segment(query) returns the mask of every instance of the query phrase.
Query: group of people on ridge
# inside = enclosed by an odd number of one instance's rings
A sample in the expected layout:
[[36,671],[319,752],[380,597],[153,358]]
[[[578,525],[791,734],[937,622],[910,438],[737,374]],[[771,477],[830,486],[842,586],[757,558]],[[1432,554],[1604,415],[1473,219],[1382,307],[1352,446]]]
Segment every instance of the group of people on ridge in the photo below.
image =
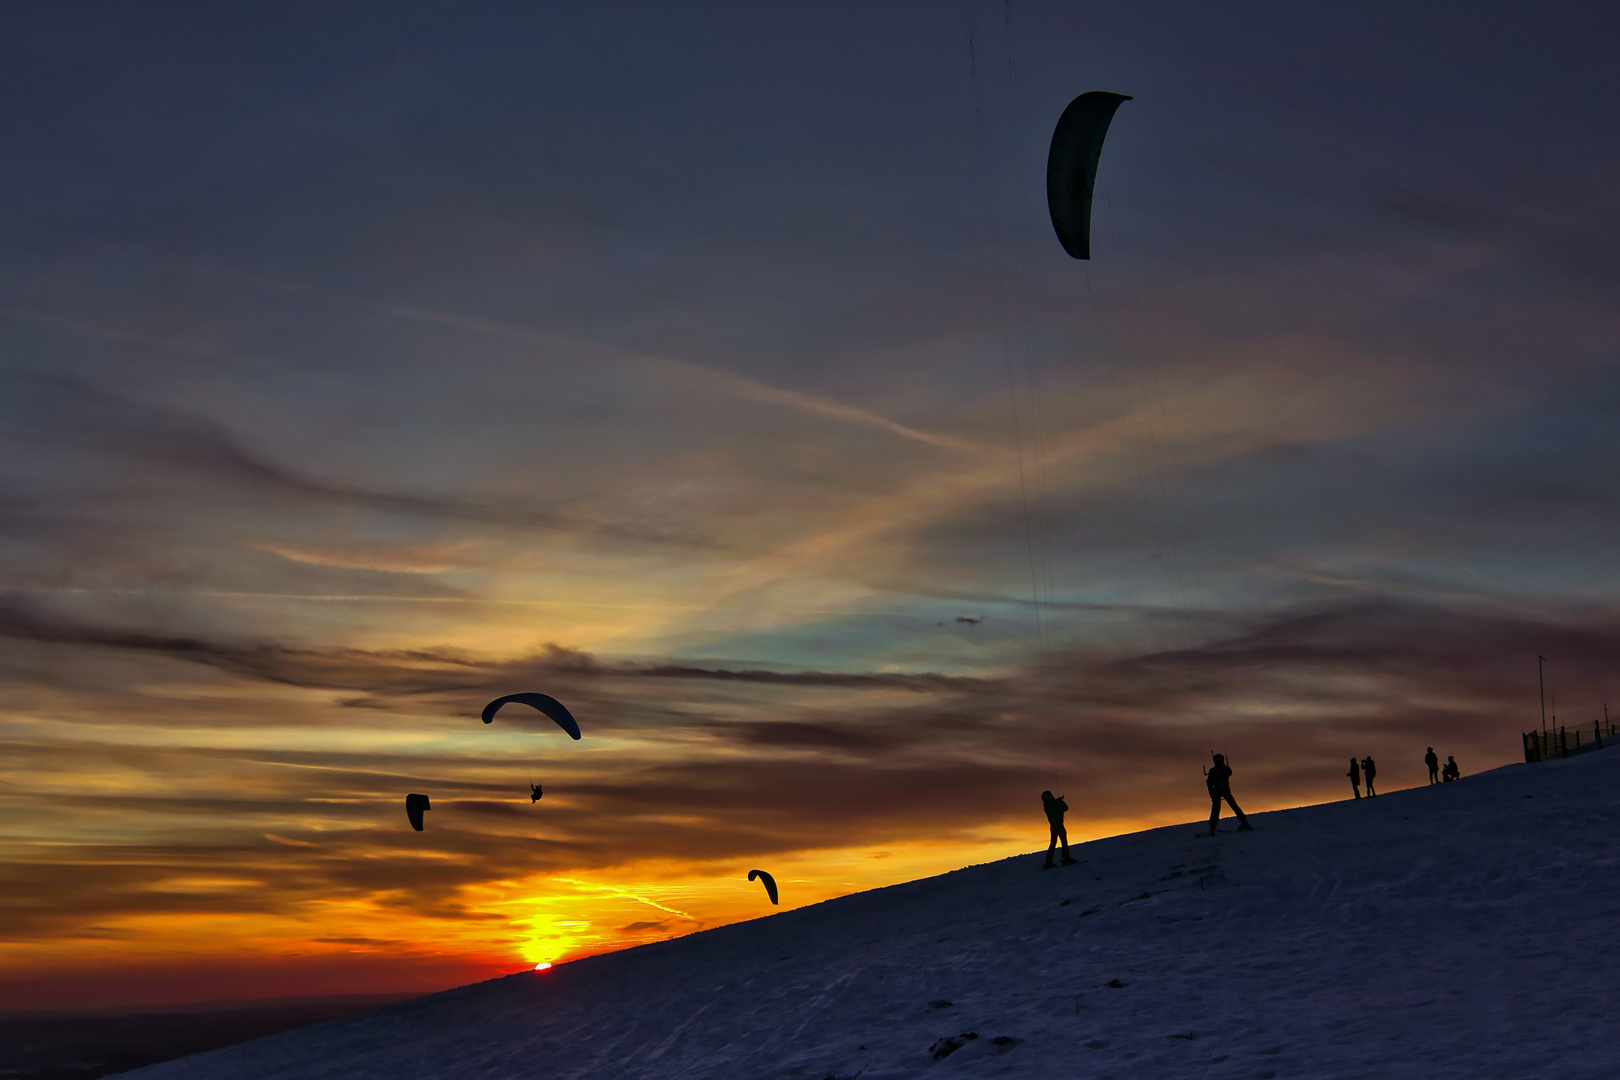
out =
[[[1212,802],[1208,835],[1215,835],[1223,801],[1232,808],[1239,821],[1238,831],[1253,831],[1253,827],[1233,797],[1230,784],[1233,773],[1223,754],[1214,753],[1212,766],[1206,772],[1206,783]],[[1051,837],[1044,865],[1046,869],[1054,868],[1053,855],[1061,843],[1061,862],[1067,866],[1077,863],[1070,856],[1064,817],[1069,808],[1064,798],[1047,790],[1040,794],[1049,824]],[[1369,797],[1375,797],[1376,762],[1370,755],[1361,759],[1351,758],[1348,772],[1355,798],[1361,799],[1361,784],[1364,779]],[[1460,770],[1453,756],[1449,756],[1443,768],[1433,748],[1429,747],[1425,756],[1430,785],[1460,779]]]
[[[1361,782],[1365,781],[1369,797],[1375,796],[1376,765],[1372,756],[1358,760],[1352,757],[1347,775],[1350,780],[1355,799],[1361,799]],[[1431,785],[1460,779],[1460,769],[1453,756],[1448,756],[1446,764],[1442,766],[1433,747],[1428,747],[1424,759],[1428,772],[1429,781]]]

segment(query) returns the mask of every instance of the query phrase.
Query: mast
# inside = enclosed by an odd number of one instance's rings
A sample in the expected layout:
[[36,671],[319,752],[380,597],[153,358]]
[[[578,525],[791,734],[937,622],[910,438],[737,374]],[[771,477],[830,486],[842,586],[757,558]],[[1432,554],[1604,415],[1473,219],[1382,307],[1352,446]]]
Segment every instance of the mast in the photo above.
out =
[[1538,683],[1540,687],[1541,699],[1542,726],[1543,746],[1544,748],[1547,734],[1546,725],[1546,707],[1544,677],[1544,671],[1545,657],[1538,655]]

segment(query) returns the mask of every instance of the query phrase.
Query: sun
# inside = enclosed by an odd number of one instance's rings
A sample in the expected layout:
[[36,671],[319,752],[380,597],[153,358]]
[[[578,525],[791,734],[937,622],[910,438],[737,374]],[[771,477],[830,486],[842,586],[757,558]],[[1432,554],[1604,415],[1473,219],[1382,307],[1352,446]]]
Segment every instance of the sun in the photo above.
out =
[[543,971],[551,968],[553,963],[547,962],[540,962],[535,965],[533,970],[538,971]]

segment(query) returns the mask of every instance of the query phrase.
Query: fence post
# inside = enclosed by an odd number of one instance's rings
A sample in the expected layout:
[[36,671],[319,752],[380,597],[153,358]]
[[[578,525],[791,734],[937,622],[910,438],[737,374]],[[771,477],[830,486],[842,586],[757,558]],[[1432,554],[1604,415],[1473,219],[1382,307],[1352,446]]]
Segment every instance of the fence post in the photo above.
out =
[[1596,743],[1598,749],[1602,750],[1602,737],[1601,728],[1599,725],[1599,721],[1595,720],[1594,725]]

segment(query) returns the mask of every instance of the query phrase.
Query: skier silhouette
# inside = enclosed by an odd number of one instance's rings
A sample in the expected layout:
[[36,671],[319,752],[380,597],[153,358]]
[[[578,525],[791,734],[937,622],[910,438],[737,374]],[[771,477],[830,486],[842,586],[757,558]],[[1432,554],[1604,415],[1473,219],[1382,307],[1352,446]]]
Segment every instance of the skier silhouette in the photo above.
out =
[[1447,762],[1442,771],[1442,776],[1444,781],[1449,782],[1455,780],[1460,780],[1460,769],[1453,756],[1448,756]]
[[1354,794],[1354,798],[1358,800],[1362,797],[1360,792],[1361,772],[1360,765],[1357,759],[1352,757],[1350,760],[1350,767],[1347,775],[1351,782]]
[[1369,754],[1362,762],[1362,770],[1369,798],[1375,797],[1374,780],[1376,773],[1376,766],[1373,758]]
[[1069,808],[1063,798],[1055,796],[1049,790],[1041,792],[1043,807],[1049,822],[1051,838],[1043,869],[1055,868],[1052,858],[1054,849],[1061,841],[1062,847],[1062,861],[1064,865],[1076,864],[1076,860],[1070,857],[1064,820],[1064,815]]
[[1428,768],[1429,784],[1433,785],[1441,782],[1439,778],[1439,760],[1433,748],[1428,747],[1424,760]]
[[1238,831],[1252,831],[1252,827],[1241,809],[1235,801],[1230,790],[1231,769],[1227,764],[1223,754],[1213,754],[1213,765],[1206,773],[1206,785],[1212,800],[1212,807],[1209,822],[1209,836],[1215,836],[1223,798],[1238,818],[1240,823]]

